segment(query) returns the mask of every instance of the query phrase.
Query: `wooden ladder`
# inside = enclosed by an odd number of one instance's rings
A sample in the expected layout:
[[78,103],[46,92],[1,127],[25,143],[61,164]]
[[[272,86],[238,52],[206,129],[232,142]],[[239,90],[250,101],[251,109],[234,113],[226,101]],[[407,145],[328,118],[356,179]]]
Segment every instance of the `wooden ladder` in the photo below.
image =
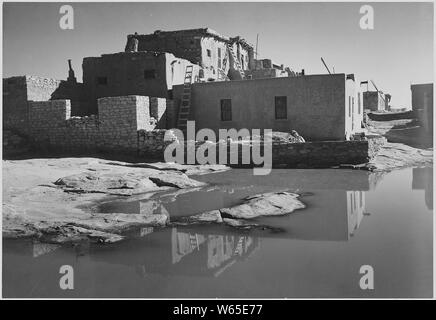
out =
[[225,72],[226,66],[227,66],[228,56],[227,50],[226,49],[224,57],[222,61],[222,68],[219,68],[218,71],[220,75],[221,79],[226,80],[224,81],[230,80]]
[[187,125],[187,121],[189,116],[191,103],[191,89],[193,70],[193,66],[189,64],[186,68],[181,102],[178,115],[178,128],[183,131],[186,131]]
[[240,255],[240,257],[243,253],[244,237],[239,237],[239,239],[235,247],[235,249],[233,255]]
[[240,62],[234,52],[233,48],[231,44],[227,44],[227,45],[232,56],[237,69],[242,79],[246,78],[245,77],[245,73],[240,63]]
[[196,250],[194,249],[200,250],[199,247],[198,239],[197,234],[193,235],[194,234],[189,234],[191,250]]

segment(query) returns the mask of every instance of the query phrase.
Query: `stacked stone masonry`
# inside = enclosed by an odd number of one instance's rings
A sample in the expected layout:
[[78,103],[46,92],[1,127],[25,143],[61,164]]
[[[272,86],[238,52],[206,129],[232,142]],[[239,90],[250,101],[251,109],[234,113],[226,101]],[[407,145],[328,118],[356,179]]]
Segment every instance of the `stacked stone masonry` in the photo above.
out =
[[[167,146],[177,140],[176,134],[166,142],[164,138],[168,130],[160,129],[156,124],[164,118],[167,99],[160,99],[141,96],[104,97],[98,100],[98,116],[71,117],[71,104],[69,100],[36,101],[29,104],[29,126],[20,132],[29,137],[35,147],[47,146],[57,150],[82,153],[101,152],[108,152],[119,154],[137,155],[146,159],[164,160],[164,151]],[[272,155],[273,166],[302,167],[326,167],[344,164],[361,164],[373,158],[385,141],[384,138],[373,138],[362,141],[330,141],[301,143],[273,142],[272,149]],[[230,160],[231,143],[238,145],[238,163],[242,165],[241,142],[230,142],[227,146],[227,159]],[[219,158],[220,145],[216,143],[217,162]],[[195,142],[195,150],[203,144],[200,142]],[[186,151],[186,141],[183,145]]]
[[82,117],[71,117],[71,104],[69,100],[34,101],[29,103],[29,126],[22,128],[21,133],[26,135],[37,146],[43,145],[66,151],[81,152],[96,152],[103,151],[120,153],[125,152],[132,154],[137,154],[139,132],[152,132],[159,136],[160,130],[153,131],[160,122],[165,124],[166,99],[162,99],[139,96],[126,96],[124,97],[114,97],[102,98],[98,100],[98,115],[94,115]]
[[[324,168],[342,165],[356,165],[365,163],[374,158],[379,151],[382,145],[386,143],[386,139],[378,136],[373,136],[366,140],[354,141],[331,141],[299,143],[281,142],[272,142],[272,161],[273,167],[306,168]],[[164,161],[164,150],[170,143],[177,142],[177,138],[173,134],[169,141],[164,141],[166,130],[157,130],[150,132],[139,132],[138,154],[141,156],[150,157],[157,160]],[[248,163],[243,162],[243,157],[242,153],[245,147],[248,155],[252,155],[252,144],[248,141],[242,142],[222,142],[215,144],[209,145],[210,150],[215,149],[215,163],[219,163],[220,155],[220,150],[226,150],[227,156],[227,165],[232,157],[237,156],[237,160],[232,162],[231,166],[236,167],[253,166],[252,160]],[[188,143],[183,141],[184,158],[183,163],[193,164],[195,163],[188,163],[187,153],[190,152],[197,153],[203,142]],[[259,147],[263,156],[263,145]],[[207,157],[208,151],[204,151]]]

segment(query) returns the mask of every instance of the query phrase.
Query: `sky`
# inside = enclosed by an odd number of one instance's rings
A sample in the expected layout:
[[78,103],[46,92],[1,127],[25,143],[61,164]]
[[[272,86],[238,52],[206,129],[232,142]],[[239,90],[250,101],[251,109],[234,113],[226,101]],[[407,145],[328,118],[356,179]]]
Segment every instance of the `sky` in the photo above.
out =
[[327,72],[320,60],[321,56],[336,73],[354,73],[360,81],[373,79],[379,89],[392,95],[391,104],[396,107],[411,107],[410,83],[433,83],[433,3],[371,3],[374,9],[374,30],[362,30],[359,26],[361,3],[220,3],[71,3],[74,10],[74,30],[62,30],[59,25],[61,3],[3,3],[3,77],[29,74],[64,79],[68,76],[67,59],[71,59],[78,81],[82,79],[81,63],[84,57],[123,51],[128,33],[148,34],[160,29],[166,31],[208,27],[228,37],[239,35],[254,45],[259,34],[258,57],[271,59],[276,63],[285,65],[296,71],[304,69],[306,74],[323,74]]

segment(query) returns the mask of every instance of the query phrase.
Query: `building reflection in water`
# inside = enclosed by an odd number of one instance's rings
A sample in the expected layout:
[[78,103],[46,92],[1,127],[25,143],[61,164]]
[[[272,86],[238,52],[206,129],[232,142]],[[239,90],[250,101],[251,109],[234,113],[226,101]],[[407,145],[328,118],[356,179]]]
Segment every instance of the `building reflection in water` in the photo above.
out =
[[183,263],[183,259],[190,255],[196,255],[203,265],[215,276],[221,274],[225,269],[239,260],[242,260],[250,256],[259,246],[260,242],[259,238],[246,235],[221,234],[210,234],[206,235],[193,232],[180,231],[176,228],[172,228],[172,264]]
[[[178,274],[200,276],[218,276],[232,265],[244,260],[255,252],[260,246],[261,238],[279,238],[318,241],[349,241],[350,237],[355,236],[365,214],[365,191],[374,188],[382,177],[358,172],[349,177],[348,171],[339,176],[336,172],[332,175],[325,171],[316,174],[317,181],[310,177],[310,173],[306,171],[294,174],[293,179],[285,179],[278,175],[271,187],[275,190],[279,187],[302,193],[302,201],[307,204],[307,208],[282,217],[269,217],[260,219],[255,222],[279,228],[284,232],[273,232],[266,230],[241,231],[228,227],[216,225],[193,225],[168,228],[155,228],[149,227],[141,228],[132,234],[134,238],[116,244],[110,250],[110,255],[105,247],[91,246],[77,251],[77,257],[87,255],[92,260],[103,261],[112,264],[122,264],[131,266],[145,276],[150,273],[167,274]],[[254,188],[258,186],[266,187],[254,180],[243,186],[232,184],[224,188],[209,187],[191,192],[184,190],[154,199],[139,200],[135,203],[130,203],[130,209],[135,207],[142,213],[165,213],[173,222],[178,216],[186,214],[186,210],[194,207],[200,212],[208,210],[211,205],[220,208],[234,204],[242,197],[263,191],[268,192],[268,188],[260,190]],[[430,194],[430,180],[426,180],[430,174],[414,170],[414,188],[424,187]],[[35,243],[32,254],[36,256],[57,254],[57,247]]]
[[358,229],[363,217],[365,213],[365,195],[363,191],[346,191],[347,201],[347,207],[348,229],[349,236],[353,236],[356,230]]
[[426,205],[429,210],[433,210],[433,167],[423,167],[419,168],[413,168],[412,189],[417,190],[425,190],[425,201]]

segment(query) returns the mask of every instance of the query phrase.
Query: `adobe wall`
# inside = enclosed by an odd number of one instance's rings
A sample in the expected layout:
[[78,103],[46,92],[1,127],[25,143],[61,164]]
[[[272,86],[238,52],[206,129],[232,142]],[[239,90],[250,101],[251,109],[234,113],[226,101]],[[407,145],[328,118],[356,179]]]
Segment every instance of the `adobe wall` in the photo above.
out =
[[433,85],[434,84],[431,83],[427,84],[419,84],[411,85],[412,97],[412,110],[423,109],[424,109],[425,105],[425,97],[427,96],[430,103],[432,108],[433,104]]
[[385,105],[384,101],[380,97],[378,92],[376,91],[365,91],[367,92],[363,92],[363,103],[364,109],[367,109],[373,111],[380,111],[385,109]]
[[29,113],[28,101],[43,101],[63,99],[67,99],[71,100],[71,115],[79,115],[88,114],[89,104],[89,100],[86,91],[81,83],[76,83],[48,78],[27,75],[3,79],[3,124],[5,128],[16,129],[20,130],[28,127]]
[[345,122],[346,134],[348,138],[353,134],[359,132],[363,131],[361,125],[363,121],[363,109],[362,96],[358,85],[355,84],[360,82],[356,79],[346,78],[346,90],[345,103],[346,107],[345,114]]
[[[155,101],[153,108],[150,102],[152,98],[140,96],[125,96],[123,97],[106,97],[98,100],[99,114],[85,117],[71,117],[71,104],[69,100],[34,101],[29,103],[29,125],[25,133],[34,148],[49,147],[54,150],[88,154],[96,152],[106,152],[114,154],[136,155],[148,159],[164,160],[163,156],[166,147],[178,138],[174,135],[170,141],[163,141],[167,130],[156,128],[151,120],[151,114],[159,113],[159,102],[162,106],[162,101]],[[272,148],[272,155],[273,167],[328,167],[343,164],[358,164],[363,163],[374,157],[384,142],[385,138],[373,138],[366,141],[332,141],[297,143],[274,142]],[[242,148],[239,148],[239,164],[242,165]],[[217,163],[219,158],[219,145],[215,144],[217,151]],[[197,141],[195,148],[199,147],[202,143]],[[230,153],[229,145],[226,152]]]
[[3,79],[3,105],[2,109],[3,123],[3,128],[7,129],[12,128],[18,128],[27,127],[28,120],[27,99],[27,84],[25,76],[17,76],[19,77],[14,77]]
[[[225,53],[228,51],[227,44],[231,39],[219,35],[209,29],[195,29],[191,30],[185,30],[170,32],[156,32],[152,34],[142,35],[128,35],[126,49],[131,38],[136,38],[138,41],[138,51],[146,51],[167,52],[171,53],[175,56],[189,61],[202,67],[204,72],[204,76],[205,80],[212,79],[216,80],[219,79],[218,69],[223,69],[226,75],[232,69],[230,74],[238,79],[239,74],[235,72],[236,68],[232,59]],[[234,41],[232,47],[244,70],[253,68],[254,62],[253,50],[250,51],[238,41]],[[222,64],[223,58],[227,58],[226,68],[222,68]],[[221,59],[218,58],[218,50],[221,50]],[[241,55],[245,56],[242,62]]]
[[[196,129],[209,128],[217,133],[220,128],[228,129],[233,128],[239,129],[244,128],[270,129],[288,132],[292,129],[295,130],[307,140],[344,140],[346,134],[345,121],[345,74],[335,74],[333,75],[318,75],[249,80],[228,82],[198,83],[192,85],[192,98],[190,119],[196,121]],[[287,96],[287,112],[288,118],[284,120],[275,120],[275,96]],[[232,121],[221,121],[220,99],[232,99]],[[179,105],[183,87],[177,85],[174,90],[175,104]]]
[[[172,88],[173,84],[183,84],[186,66],[192,64],[185,60],[174,57],[174,55],[166,53],[130,52],[122,52],[114,54],[106,54],[99,57],[88,57],[83,59],[83,78],[84,84],[94,102],[93,107],[96,114],[97,108],[97,99],[103,97],[111,97],[131,95],[136,95],[167,98],[169,97],[169,92]],[[154,78],[145,78],[145,70],[156,72]],[[107,84],[98,84],[97,77],[103,77],[107,79]],[[194,67],[194,75],[198,75],[198,67]]]
[[412,110],[417,114],[420,121],[424,129],[428,135],[433,136],[433,83],[427,84],[419,84],[411,85],[412,97]]
[[83,83],[72,82],[66,81],[61,81],[57,89],[53,92],[51,96],[51,100],[59,100],[66,99],[71,101],[71,112],[72,116],[84,116],[88,115],[95,114],[95,112],[92,108],[93,104],[90,96]]
[[162,33],[156,32],[152,34],[142,35],[129,35],[128,38],[131,37],[138,39],[138,51],[148,51],[169,52],[180,58],[186,59],[194,63],[202,63],[202,58],[201,37],[195,32],[185,31],[183,32],[173,32],[175,33],[166,32]]

